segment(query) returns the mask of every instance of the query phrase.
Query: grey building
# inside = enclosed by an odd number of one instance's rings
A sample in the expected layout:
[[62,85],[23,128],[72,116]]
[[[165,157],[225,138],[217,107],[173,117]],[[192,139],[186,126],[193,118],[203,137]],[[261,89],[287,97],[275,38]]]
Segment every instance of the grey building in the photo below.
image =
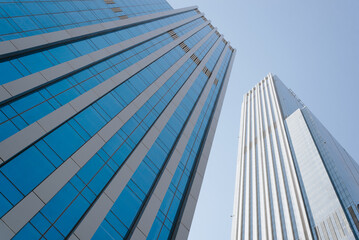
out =
[[244,96],[242,107],[239,145],[232,231],[232,239],[322,239],[327,240],[350,239],[359,239],[359,166],[304,104],[275,76],[269,74]]
[[164,0],[83,0],[25,1],[20,0],[0,2],[0,239],[170,239],[186,239],[188,235],[235,54],[235,50],[230,45],[197,7],[174,9]]

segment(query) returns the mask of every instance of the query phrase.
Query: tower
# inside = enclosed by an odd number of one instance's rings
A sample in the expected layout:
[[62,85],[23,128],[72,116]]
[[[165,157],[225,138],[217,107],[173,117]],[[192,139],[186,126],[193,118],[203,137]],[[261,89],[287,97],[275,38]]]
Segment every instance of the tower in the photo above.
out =
[[237,171],[234,206],[234,216],[231,239],[358,239],[359,229],[359,168],[357,164],[291,90],[286,87],[277,77],[270,74],[244,96],[242,107]]
[[165,0],[80,0],[66,1],[21,1],[1,3],[0,68],[1,75],[0,98],[0,234],[2,239],[65,239],[146,239],[169,238],[184,239],[188,235],[204,172],[234,58],[235,51],[196,7],[173,9]]

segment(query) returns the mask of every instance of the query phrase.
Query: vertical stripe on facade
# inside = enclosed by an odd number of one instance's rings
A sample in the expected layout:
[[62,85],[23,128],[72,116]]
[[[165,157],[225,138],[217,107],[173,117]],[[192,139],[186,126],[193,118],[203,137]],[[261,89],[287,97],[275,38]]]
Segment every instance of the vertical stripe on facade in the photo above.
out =
[[244,96],[242,111],[240,137],[242,146],[239,150],[238,159],[238,164],[241,166],[237,172],[237,179],[239,186],[236,199],[235,208],[237,212],[234,213],[235,220],[234,231],[232,237],[234,239],[286,239],[307,237],[309,227],[304,209],[302,199],[297,196],[300,192],[299,187],[292,163],[289,146],[286,142],[287,141],[276,94],[272,81],[272,76],[270,75],[258,84]]
[[237,169],[234,215],[232,234],[232,239],[356,239],[358,220],[358,212],[354,211],[359,195],[357,189],[358,182],[354,173],[358,167],[353,160],[291,90],[286,88],[278,78],[270,74],[245,95],[242,106],[241,125]]

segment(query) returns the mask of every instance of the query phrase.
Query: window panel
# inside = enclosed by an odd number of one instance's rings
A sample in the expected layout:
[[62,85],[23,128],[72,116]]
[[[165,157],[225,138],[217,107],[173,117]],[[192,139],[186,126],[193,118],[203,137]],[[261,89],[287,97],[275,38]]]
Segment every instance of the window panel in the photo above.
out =
[[[0,73],[2,77],[0,79],[0,84],[4,84],[11,81],[15,80],[22,77],[22,75],[15,67],[11,62],[1,62],[0,65]],[[3,27],[1,22],[0,22],[1,28]],[[1,18],[0,20],[1,21]]]
[[68,205],[77,194],[78,192],[72,185],[71,183],[67,183],[47,204],[42,208],[41,213],[52,223],[56,220],[59,215],[65,210]]
[[45,232],[49,226],[50,228],[51,223],[40,213],[41,214],[37,214],[33,219],[32,217],[31,223],[41,234],[45,233]]
[[[84,212],[85,212],[89,205],[88,201],[82,196],[80,195],[60,217],[57,221],[56,220],[55,226],[62,235],[65,236],[70,232],[72,228],[80,218]],[[50,228],[50,230],[56,229],[54,228]]]
[[66,123],[44,138],[45,142],[60,156],[62,160],[66,160],[70,155],[74,153],[76,149],[78,149],[82,144],[83,146],[84,141],[75,131],[68,123]]
[[39,239],[41,236],[39,232],[30,224],[27,224],[21,231],[12,238],[14,240],[32,239]]
[[16,186],[25,196],[44,179],[51,172],[55,169],[54,167],[38,149],[34,147],[30,147],[17,157],[16,161],[11,161],[5,165],[1,168],[1,172]]

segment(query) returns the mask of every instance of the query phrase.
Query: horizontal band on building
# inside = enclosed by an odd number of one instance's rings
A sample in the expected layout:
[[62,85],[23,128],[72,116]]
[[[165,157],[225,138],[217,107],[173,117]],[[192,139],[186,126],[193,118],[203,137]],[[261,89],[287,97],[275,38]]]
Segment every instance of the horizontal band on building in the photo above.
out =
[[54,46],[60,44],[77,40],[91,36],[95,36],[118,30],[125,27],[128,27],[169,16],[197,9],[197,6],[171,10],[152,14],[135,17],[127,19],[108,22],[81,27],[64,30],[48,33],[40,34],[28,37],[15,39],[6,41],[0,42],[0,59],[12,57],[29,52]]
[[128,79],[136,73],[175,47],[185,39],[207,26],[208,22],[206,22],[197,27],[174,41],[141,60],[136,64],[131,66],[88,91],[66,104],[15,134],[0,143],[0,161],[2,164],[18,154],[29,146],[49,133],[58,127],[72,117],[76,115],[92,103],[99,99],[116,87]]
[[129,49],[133,48],[139,44],[154,38],[166,32],[170,29],[173,29],[188,23],[202,16],[200,15],[196,15],[186,19],[155,30],[127,40],[82,56],[35,73],[7,83],[0,85],[0,96],[0,104],[5,103],[31,92],[37,89],[53,83],[76,73],[93,65],[101,62]]

